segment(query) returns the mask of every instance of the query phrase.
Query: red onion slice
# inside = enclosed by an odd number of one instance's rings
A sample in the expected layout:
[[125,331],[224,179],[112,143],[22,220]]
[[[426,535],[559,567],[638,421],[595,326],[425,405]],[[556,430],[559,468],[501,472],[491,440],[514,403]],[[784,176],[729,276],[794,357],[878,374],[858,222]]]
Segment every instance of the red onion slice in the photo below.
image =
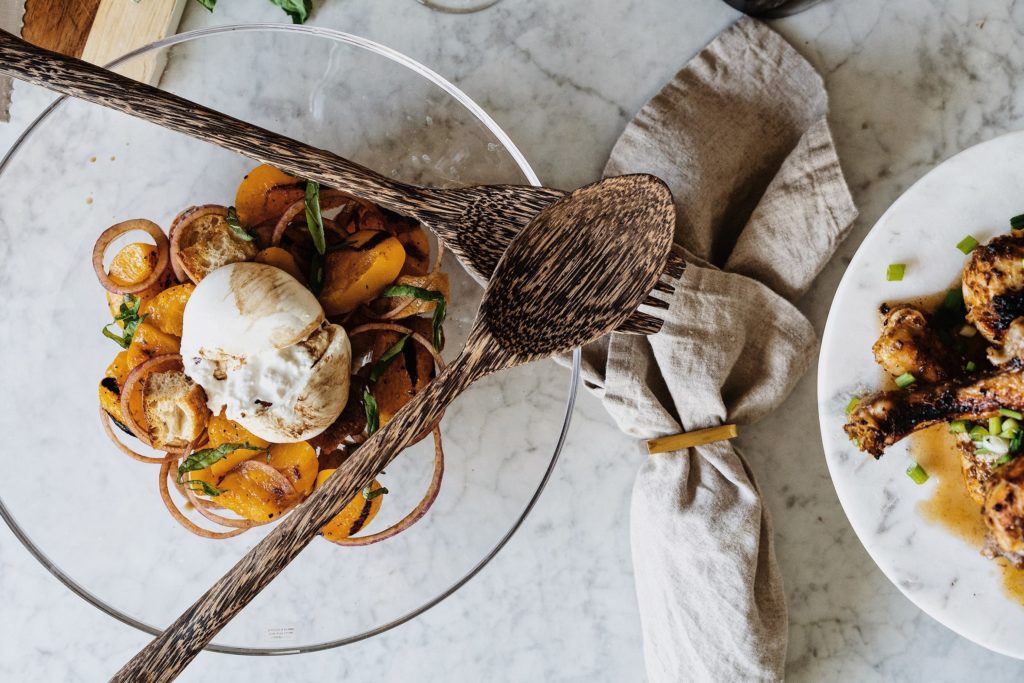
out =
[[438,496],[444,472],[444,456],[440,430],[436,426],[432,431],[434,438],[435,449],[434,468],[432,479],[424,496],[414,509],[395,524],[380,532],[364,536],[351,537],[337,540],[325,539],[332,543],[345,547],[365,546],[386,540],[408,529],[423,517],[430,509]]
[[[94,245],[92,259],[94,269],[101,285],[105,290],[114,294],[125,295],[141,292],[157,283],[168,269],[170,248],[168,238],[157,224],[145,219],[133,219],[113,225],[101,234]],[[113,282],[103,263],[106,251],[110,244],[120,236],[133,231],[144,231],[153,238],[157,251],[157,261],[151,274],[138,283],[123,285]]]

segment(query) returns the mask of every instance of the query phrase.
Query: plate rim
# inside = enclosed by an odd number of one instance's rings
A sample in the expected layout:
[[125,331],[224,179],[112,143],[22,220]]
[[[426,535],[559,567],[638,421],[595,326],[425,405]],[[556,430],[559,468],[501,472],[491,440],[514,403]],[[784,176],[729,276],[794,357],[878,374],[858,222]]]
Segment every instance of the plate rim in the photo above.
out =
[[889,221],[891,215],[901,207],[913,193],[941,168],[962,157],[988,147],[997,147],[1010,139],[1024,140],[1024,129],[1007,132],[967,147],[947,157],[933,166],[904,190],[900,194],[877,219],[858,245],[832,297],[818,352],[817,375],[815,383],[819,433],[830,481],[844,515],[862,548],[866,551],[877,568],[897,590],[919,610],[958,636],[990,651],[1019,660],[1024,660],[1024,646],[1017,652],[986,642],[964,632],[946,620],[943,615],[924,605],[893,576],[894,568],[879,559],[879,549],[865,542],[861,529],[861,522],[853,519],[847,509],[847,504],[836,482],[837,471],[833,463],[832,449],[826,436],[828,429],[827,421],[831,416],[825,398],[828,394],[825,378],[831,373],[825,371],[829,366],[826,356],[826,348],[831,337],[835,335],[839,317],[835,304],[844,288],[849,287],[855,276],[851,266],[867,240],[881,226]]

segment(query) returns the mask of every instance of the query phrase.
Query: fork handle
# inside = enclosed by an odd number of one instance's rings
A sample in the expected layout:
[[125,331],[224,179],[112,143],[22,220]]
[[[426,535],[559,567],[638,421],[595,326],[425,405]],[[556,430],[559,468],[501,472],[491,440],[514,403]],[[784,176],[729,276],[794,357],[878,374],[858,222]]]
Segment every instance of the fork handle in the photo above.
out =
[[345,158],[235,118],[95,65],[35,46],[8,32],[0,30],[0,72],[47,89],[110,108],[274,166],[290,174],[338,189],[401,214],[416,217],[427,207],[427,195],[417,187],[392,180]]
[[224,626],[294,559],[328,521],[341,511],[413,438],[438,421],[449,404],[475,381],[504,366],[503,355],[488,344],[471,344],[436,378],[365,442],[304,502],[281,520],[273,531],[251,550],[173,623],[126,664],[111,680],[118,683],[148,683],[172,681]]

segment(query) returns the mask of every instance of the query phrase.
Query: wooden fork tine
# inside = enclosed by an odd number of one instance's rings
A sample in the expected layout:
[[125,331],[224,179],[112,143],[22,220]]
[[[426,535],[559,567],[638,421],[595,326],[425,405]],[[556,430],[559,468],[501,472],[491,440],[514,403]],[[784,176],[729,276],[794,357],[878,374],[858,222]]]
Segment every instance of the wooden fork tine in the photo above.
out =
[[675,290],[675,287],[667,283],[660,281],[655,285],[654,290],[656,291],[668,294],[673,294]]
[[663,272],[673,278],[678,279],[683,275],[686,267],[686,261],[680,256],[672,252],[670,252],[667,259],[665,268]]
[[659,332],[663,324],[662,320],[652,315],[638,311],[634,313],[619,327],[615,331],[619,333],[630,334],[635,334],[649,336]]
[[651,295],[648,295],[643,302],[643,306],[644,305],[665,310],[667,310],[670,306],[669,302],[657,298]]
[[[655,334],[660,331],[663,324],[662,320],[654,315],[642,312],[636,310],[615,332],[626,334],[636,334],[648,336]],[[685,259],[671,252],[667,259],[663,274],[675,279],[680,278],[685,270],[686,264]],[[669,309],[670,303],[657,298],[652,295],[648,295],[642,304],[664,310]],[[660,279],[652,290],[669,295],[674,294],[676,287]]]

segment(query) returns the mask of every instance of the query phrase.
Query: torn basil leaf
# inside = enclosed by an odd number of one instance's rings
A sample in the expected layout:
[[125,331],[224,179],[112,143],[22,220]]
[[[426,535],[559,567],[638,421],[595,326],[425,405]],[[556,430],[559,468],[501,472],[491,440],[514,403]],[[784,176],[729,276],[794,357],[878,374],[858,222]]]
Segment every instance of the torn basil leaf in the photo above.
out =
[[214,497],[220,495],[223,491],[202,480],[189,480],[180,483],[194,491],[198,490],[207,496]]
[[406,334],[387,350],[373,366],[368,377],[370,382],[376,382],[387,369],[397,356],[404,348],[411,335]]
[[392,285],[384,290],[380,296],[387,297],[410,297],[435,302],[435,307],[432,319],[433,341],[435,349],[440,350],[441,346],[441,331],[446,315],[446,300],[443,293],[410,285]]
[[303,24],[308,18],[312,10],[312,0],[271,0],[272,3],[280,7],[287,15],[291,17],[294,24]]
[[179,465],[178,470],[177,482],[181,485],[184,473],[205,469],[224,458],[229,454],[239,449],[258,451],[268,451],[266,447],[244,443],[226,443],[214,448],[208,448],[193,452]]
[[305,213],[307,225],[317,253],[323,256],[326,250],[326,243],[320,204],[319,192],[320,188],[319,183],[307,180],[305,194]]
[[[119,307],[119,311],[114,317],[114,321],[103,327],[102,334],[116,343],[124,349],[128,348],[139,325],[144,321],[148,314],[139,315],[139,308],[142,302],[138,297],[132,294],[126,294]],[[122,322],[123,326],[122,335],[110,331],[109,327],[117,322]]]
[[363,394],[363,401],[366,418],[366,427],[367,435],[370,436],[379,429],[379,410],[375,399],[369,389],[365,388]]
[[236,208],[233,206],[228,208],[228,212],[225,219],[235,236],[244,241],[251,242],[255,240],[255,236],[244,228],[239,221]]

